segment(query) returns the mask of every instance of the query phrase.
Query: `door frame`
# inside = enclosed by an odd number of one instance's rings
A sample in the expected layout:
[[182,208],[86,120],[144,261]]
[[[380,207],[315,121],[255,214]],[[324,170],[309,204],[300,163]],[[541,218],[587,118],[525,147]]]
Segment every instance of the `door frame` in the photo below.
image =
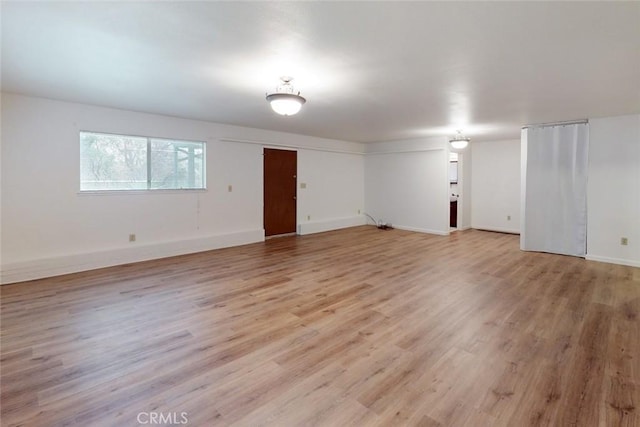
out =
[[[266,231],[264,221],[264,211],[265,207],[264,192],[264,163],[265,149],[268,149],[284,151],[291,151],[296,152],[296,183],[295,190],[296,204],[295,227],[295,235],[300,235],[299,214],[298,181],[299,172],[298,164],[299,166],[298,158],[299,150],[296,148],[279,145],[262,145],[261,155],[262,159],[261,165],[262,171],[261,175],[262,179],[262,206],[261,212],[263,225],[262,223],[263,234],[266,240],[274,236],[266,236]],[[274,235],[279,236],[281,235]]]
[[464,152],[458,152],[458,175],[457,192],[458,196],[457,205],[457,223],[456,230],[459,231],[463,230],[464,216],[463,212],[464,210],[465,199],[466,199],[464,191],[464,182],[465,178],[464,173]]
[[450,225],[449,220],[450,210],[450,203],[451,187],[449,177],[449,169],[450,157],[449,153],[453,152],[457,154],[457,192],[458,196],[457,200],[456,225],[457,223],[456,229],[452,231],[450,226],[448,228],[447,234],[467,229],[470,227],[463,227],[464,211],[466,196],[464,190],[464,180],[469,178],[465,177],[464,170],[465,152],[471,148],[469,146],[464,150],[453,150],[449,147],[446,158],[447,162],[447,203],[448,209],[447,214],[447,224]]

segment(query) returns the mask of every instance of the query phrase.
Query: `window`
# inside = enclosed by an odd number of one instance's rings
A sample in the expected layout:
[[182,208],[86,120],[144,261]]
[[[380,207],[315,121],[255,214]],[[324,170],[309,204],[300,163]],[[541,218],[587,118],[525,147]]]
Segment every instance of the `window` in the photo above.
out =
[[139,190],[186,189],[206,189],[205,170],[205,142],[186,141],[86,132],[80,132],[81,175],[80,191]]

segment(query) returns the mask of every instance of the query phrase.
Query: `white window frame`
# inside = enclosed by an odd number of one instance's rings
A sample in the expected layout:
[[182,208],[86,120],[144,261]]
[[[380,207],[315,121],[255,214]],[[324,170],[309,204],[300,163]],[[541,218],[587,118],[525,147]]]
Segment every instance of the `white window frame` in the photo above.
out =
[[[146,136],[95,131],[83,130],[79,130],[79,145],[82,140],[82,134],[93,134],[111,136],[137,138],[146,139],[147,149],[146,156],[147,188],[133,189],[112,189],[108,188],[104,189],[82,189],[82,179],[81,170],[82,154],[80,145],[79,158],[80,162],[79,175],[79,182],[80,188],[78,194],[121,194],[125,193],[130,194],[169,193],[202,192],[207,192],[206,158],[207,146],[206,141],[201,141],[160,137]],[[158,141],[181,142],[193,144],[202,144],[202,187],[190,188],[192,187],[158,188],[151,188],[151,146],[152,140]]]

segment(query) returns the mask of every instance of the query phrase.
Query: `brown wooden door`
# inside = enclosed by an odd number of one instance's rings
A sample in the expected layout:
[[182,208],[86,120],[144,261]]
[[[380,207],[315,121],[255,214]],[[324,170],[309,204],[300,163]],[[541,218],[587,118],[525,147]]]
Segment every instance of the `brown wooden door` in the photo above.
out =
[[270,149],[264,148],[264,227],[266,236],[270,236],[296,232],[296,206],[297,170],[297,151]]

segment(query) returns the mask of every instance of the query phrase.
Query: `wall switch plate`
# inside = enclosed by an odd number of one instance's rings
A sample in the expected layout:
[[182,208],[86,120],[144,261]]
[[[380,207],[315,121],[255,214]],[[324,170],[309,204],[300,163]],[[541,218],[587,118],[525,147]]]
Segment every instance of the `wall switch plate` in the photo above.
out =
[[309,215],[307,215],[307,220],[310,220],[311,216]]
[[511,220],[511,216],[509,214],[507,217],[508,222],[509,221]]
[[134,234],[129,234],[129,242],[135,242],[136,240],[136,235]]
[[622,237],[620,241],[621,246],[622,245],[626,245],[624,246],[628,245],[628,238],[626,237]]
[[303,182],[301,183],[300,184],[300,188],[302,189],[306,189],[307,185],[307,184]]
[[232,192],[233,188],[232,185],[228,185],[228,192]]

